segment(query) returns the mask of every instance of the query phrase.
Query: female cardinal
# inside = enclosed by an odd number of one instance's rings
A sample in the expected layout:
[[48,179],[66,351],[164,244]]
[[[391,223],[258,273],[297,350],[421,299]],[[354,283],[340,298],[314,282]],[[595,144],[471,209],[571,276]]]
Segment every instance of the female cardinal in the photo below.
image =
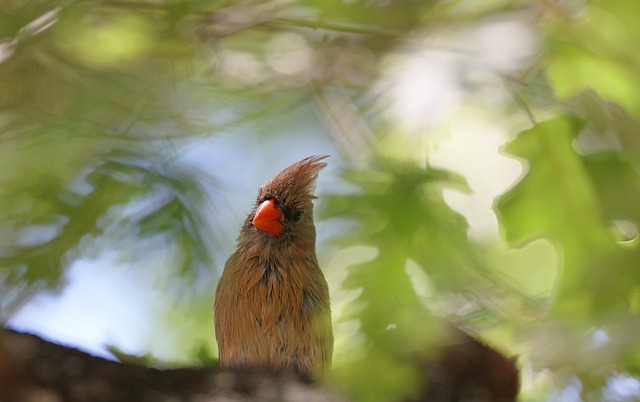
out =
[[255,209],[245,220],[238,237],[235,251],[228,259],[217,287],[214,306],[214,322],[221,366],[258,367],[307,373],[315,373],[328,369],[331,363],[333,344],[328,286],[316,259],[315,246],[316,233],[313,218],[313,192],[317,175],[327,164],[321,161],[328,156],[312,156],[304,159],[286,168],[260,188]]

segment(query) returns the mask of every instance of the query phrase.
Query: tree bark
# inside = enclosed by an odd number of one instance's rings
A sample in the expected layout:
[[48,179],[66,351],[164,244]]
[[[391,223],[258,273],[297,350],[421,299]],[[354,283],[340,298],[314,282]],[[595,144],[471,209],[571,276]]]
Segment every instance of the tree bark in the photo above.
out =
[[308,379],[288,373],[272,373],[249,370],[234,370],[214,368],[187,368],[163,370],[111,361],[46,341],[36,336],[0,328],[0,402],[85,402],[89,401],[100,402],[169,402],[300,401],[342,401],[341,397],[335,392],[312,382]]
[[[161,369],[116,362],[93,356],[75,349],[51,343],[37,336],[0,327],[0,402],[218,402],[263,401],[302,402],[347,401],[346,397],[326,385],[315,383],[309,378],[292,374],[240,369],[200,368]],[[425,379],[422,392],[409,401],[452,402],[456,401],[501,402],[515,401],[518,390],[518,373],[515,362],[460,331],[451,332],[457,341],[441,350],[439,360],[421,363]]]

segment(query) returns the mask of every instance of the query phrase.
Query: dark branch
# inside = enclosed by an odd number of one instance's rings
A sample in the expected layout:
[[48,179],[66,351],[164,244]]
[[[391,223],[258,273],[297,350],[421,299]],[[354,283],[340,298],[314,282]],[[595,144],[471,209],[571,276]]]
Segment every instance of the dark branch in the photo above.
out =
[[90,355],[77,350],[48,342],[36,336],[0,328],[0,393],[2,401],[14,402],[43,401],[87,402],[103,402],[180,401],[190,402],[241,401],[341,401],[340,397],[333,392],[304,378],[293,375],[244,370],[224,370],[217,368],[185,368],[164,370],[115,362]]
[[[223,401],[338,402],[348,400],[328,387],[315,383],[310,379],[288,373],[278,373],[253,370],[235,370],[206,367],[171,369],[161,369],[115,362],[46,341],[37,336],[0,328],[0,395],[3,402],[61,401],[68,402],[134,402],[156,401],[211,402]],[[418,362],[424,373],[423,391],[406,402],[449,402],[465,400],[480,402],[510,402],[516,400],[518,389],[518,373],[515,362],[456,329],[451,332],[452,343],[442,349],[436,361]]]

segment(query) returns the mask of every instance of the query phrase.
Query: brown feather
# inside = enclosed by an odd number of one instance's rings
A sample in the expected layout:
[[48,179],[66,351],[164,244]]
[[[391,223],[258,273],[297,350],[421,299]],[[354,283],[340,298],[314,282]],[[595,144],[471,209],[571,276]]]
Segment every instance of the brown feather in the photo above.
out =
[[[217,287],[214,308],[214,319],[221,366],[261,367],[311,373],[325,370],[330,367],[333,344],[328,286],[318,264],[315,252],[315,227],[313,221],[313,193],[318,172],[327,165],[322,160],[327,156],[314,156],[302,160],[288,167],[272,178],[260,188],[256,206],[268,199],[275,200],[277,208],[283,212],[283,230],[279,236],[258,229],[251,224],[255,212],[247,217],[238,237],[236,249],[228,259]],[[292,218],[292,213],[299,210],[304,212],[299,222]]]

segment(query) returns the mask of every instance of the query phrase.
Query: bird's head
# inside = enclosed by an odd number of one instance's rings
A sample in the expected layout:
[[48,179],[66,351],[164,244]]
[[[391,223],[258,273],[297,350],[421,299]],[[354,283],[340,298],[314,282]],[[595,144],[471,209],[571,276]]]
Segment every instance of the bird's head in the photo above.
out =
[[313,204],[315,184],[318,173],[327,165],[323,160],[329,156],[311,156],[291,165],[273,177],[261,187],[257,199],[256,208],[250,217],[250,225],[260,231],[271,236],[286,239],[296,238],[298,233],[312,234],[315,240],[315,232],[313,224]]

